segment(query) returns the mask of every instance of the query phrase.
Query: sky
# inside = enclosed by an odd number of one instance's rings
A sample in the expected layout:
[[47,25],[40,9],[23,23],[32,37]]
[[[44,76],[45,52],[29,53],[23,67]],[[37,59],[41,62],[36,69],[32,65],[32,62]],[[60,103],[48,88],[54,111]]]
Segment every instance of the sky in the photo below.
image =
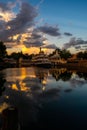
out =
[[87,50],[87,0],[37,0],[0,0],[0,40],[4,42],[7,48],[8,52],[9,53],[22,51],[24,53],[36,53],[38,52],[40,47],[42,47],[45,52],[47,53],[57,48],[70,50],[71,53],[77,53],[78,51],[82,51]]

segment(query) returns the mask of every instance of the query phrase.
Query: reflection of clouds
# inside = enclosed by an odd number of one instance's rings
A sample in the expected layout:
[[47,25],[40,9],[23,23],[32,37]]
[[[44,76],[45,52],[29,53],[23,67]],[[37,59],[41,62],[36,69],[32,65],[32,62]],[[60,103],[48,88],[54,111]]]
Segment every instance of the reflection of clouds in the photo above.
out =
[[72,91],[72,89],[70,88],[66,89],[65,88],[64,92],[68,93]]
[[66,70],[68,69],[65,68],[54,68],[50,69],[51,76],[52,75],[56,80],[57,81],[61,80],[61,79],[66,82],[67,81],[71,78],[72,73]]
[[3,96],[3,101],[7,102],[7,104],[9,104],[13,106],[16,106],[17,107],[19,111],[20,123],[26,125],[28,124],[28,122],[36,120],[36,115],[38,111],[38,102],[37,104],[36,100],[34,100],[31,98],[27,96],[26,95],[26,94],[21,91],[17,91],[10,89],[12,88],[7,88],[7,92],[6,90],[4,94],[7,95],[9,95],[9,99],[6,98],[6,96]]
[[48,91],[43,91],[43,93],[41,93],[38,95],[40,100],[42,101],[43,99],[43,101],[46,100],[46,101],[54,99],[58,97],[59,95],[60,89],[55,88],[51,88],[51,89],[46,90]]
[[[55,89],[50,88],[46,90],[47,89],[43,87],[46,87],[47,83],[48,82],[43,79],[47,78],[47,73],[44,74],[43,70],[41,75],[41,70],[40,73],[38,71],[38,77],[33,76],[31,79],[30,75],[25,75],[27,76],[23,79],[19,78],[19,77],[14,80],[13,79],[9,81],[6,81],[8,82],[4,85],[7,87],[5,93],[4,91],[4,95],[2,97],[2,102],[6,102],[6,103],[17,107],[19,111],[20,124],[22,124],[26,126],[30,123],[32,122],[36,122],[38,121],[38,117],[37,115],[39,111],[39,109],[41,109],[43,107],[42,104],[50,100],[55,99],[58,95],[59,97],[59,89],[53,88]],[[8,96],[10,98],[5,98]]]
[[[30,122],[36,122],[38,121],[38,117],[37,115],[39,111],[39,109],[42,109],[43,105],[42,107],[43,102],[48,102],[46,101],[52,100],[58,97],[59,95],[60,90],[55,88],[56,89],[50,89],[46,91],[41,91],[41,87],[39,86],[34,86],[30,87],[31,89],[30,95],[27,91],[27,93],[22,92],[21,89],[19,92],[19,90],[17,91],[13,89],[8,87],[4,93],[3,98],[2,102],[3,101],[4,101],[8,104],[13,105],[11,106],[16,106],[18,108],[19,112],[19,118],[21,126],[22,124],[26,126],[30,123],[28,122],[32,123]],[[10,98],[6,98],[6,95],[10,96],[8,97]],[[26,95],[29,94],[28,96]]]
[[71,85],[74,89],[74,87],[79,87],[77,86],[81,87],[86,84],[87,84],[87,81],[83,79],[77,78],[72,78],[70,81],[70,87]]
[[[48,69],[36,68],[34,69],[26,68],[26,70],[24,69],[23,68],[22,71],[24,70],[25,72],[21,72],[20,73],[21,69],[19,69],[19,68],[14,71],[19,71],[17,72],[15,72],[15,79],[13,79],[14,75],[12,78],[8,78],[12,76],[9,74],[6,75],[9,77],[5,77],[8,79],[6,83],[5,82],[6,89],[3,94],[3,95],[0,100],[0,103],[3,104],[4,102],[8,104],[9,105],[15,106],[17,107],[19,111],[20,123],[25,126],[32,122],[38,122],[38,112],[43,108],[43,104],[48,102],[54,100],[58,99],[60,95],[60,93],[65,94],[61,92],[63,92],[67,93],[72,92],[73,88],[77,86],[81,86],[85,84],[87,84],[87,81],[81,78],[80,78],[75,74],[69,79],[68,77],[66,82],[62,80],[58,81],[54,80],[50,72],[50,74],[49,75]],[[61,72],[66,72],[66,70],[60,70],[62,71],[57,71],[57,74],[60,74],[61,76]],[[66,73],[64,73],[65,75],[63,76],[65,80]],[[10,73],[10,69],[9,68],[8,73]],[[54,69],[55,75],[56,73],[56,72]],[[60,79],[62,78],[60,77],[59,77]],[[12,69],[14,70],[14,68]],[[53,72],[52,70],[51,72]],[[23,75],[24,73],[24,77]],[[70,78],[70,75],[69,76]]]

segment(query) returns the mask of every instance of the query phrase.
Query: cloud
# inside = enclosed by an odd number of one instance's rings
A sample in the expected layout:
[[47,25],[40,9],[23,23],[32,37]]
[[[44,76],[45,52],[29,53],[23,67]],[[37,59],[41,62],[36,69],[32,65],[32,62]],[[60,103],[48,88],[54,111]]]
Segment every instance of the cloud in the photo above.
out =
[[51,45],[46,45],[42,47],[44,48],[53,49],[57,49],[57,46],[54,44],[49,44]]
[[74,37],[70,39],[69,43],[65,43],[64,45],[64,49],[68,49],[68,48],[77,46],[78,45],[82,45],[87,44],[87,41],[85,41],[80,38],[77,39]]
[[5,12],[5,11],[9,11],[10,9],[11,8],[7,5],[9,4],[4,3],[0,3],[0,11]]
[[75,49],[81,49],[81,46],[75,46]]
[[40,31],[36,28],[32,30],[31,36],[25,38],[27,39],[24,41],[25,46],[28,47],[39,47],[44,45],[44,42],[48,39],[44,37],[45,36],[41,34],[43,33],[39,32]]
[[45,34],[49,34],[48,35],[56,37],[56,36],[60,36],[61,35],[59,31],[59,28],[57,26],[53,26],[46,24],[40,27],[38,27],[38,30]]
[[25,41],[24,44],[27,48],[32,47],[39,47],[45,44],[41,43],[43,42],[37,41],[31,41],[29,42]]
[[27,27],[32,27],[30,26],[34,25],[34,19],[36,18],[37,14],[37,12],[35,8],[29,4],[27,3],[22,3],[21,9],[19,13],[18,15],[17,13],[17,17],[11,21],[9,23],[8,21],[8,26],[10,26],[13,33],[17,34],[18,33],[25,32]]
[[[24,2],[19,1],[21,0],[17,0],[14,2],[0,3],[0,40],[1,40],[7,44],[7,48],[15,47],[14,46],[14,43],[16,43],[15,45],[17,45],[24,44],[27,48],[30,47],[37,47],[44,46],[45,48],[54,49],[56,48],[56,45],[52,44],[51,45],[46,45],[46,43],[48,44],[48,41],[45,34],[49,35],[50,36],[57,37],[61,35],[58,26],[48,25],[50,24],[45,24],[41,26],[38,26],[37,22],[35,20],[38,15],[38,11],[37,8],[28,3]],[[43,0],[41,0],[40,3],[40,4],[43,3]],[[13,10],[17,9],[17,11],[16,12]]]
[[64,35],[67,36],[72,36],[72,34],[68,32],[64,32]]
[[37,4],[36,8],[38,9],[39,8],[42,3],[43,5],[44,0],[39,0],[41,1]]
[[4,29],[5,29],[5,22],[2,20],[0,20],[0,31]]
[[14,8],[15,8],[18,3],[20,7],[21,3],[21,1],[19,0],[14,1],[16,2],[11,2],[11,1],[7,3],[3,3],[5,2],[1,3],[0,1],[0,11],[5,12],[10,11]]
[[27,3],[22,3],[21,6],[20,12],[15,16],[17,17],[7,22],[5,25],[7,28],[9,25],[10,29],[6,30],[8,29],[4,29],[0,31],[0,40],[5,41],[7,41],[9,37],[13,36],[17,34],[21,34],[27,32],[27,29],[33,26],[35,22],[36,21],[34,21],[37,15],[37,11],[34,7]]

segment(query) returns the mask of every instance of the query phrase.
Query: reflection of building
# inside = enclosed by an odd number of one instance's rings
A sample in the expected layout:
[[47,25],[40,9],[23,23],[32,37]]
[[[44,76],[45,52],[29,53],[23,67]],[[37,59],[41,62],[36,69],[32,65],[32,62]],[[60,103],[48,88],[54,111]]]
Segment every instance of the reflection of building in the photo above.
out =
[[42,85],[42,90],[45,90],[47,82],[48,72],[48,70],[46,69],[42,69],[38,68],[36,69],[35,67],[35,72],[36,76],[39,80]]
[[41,51],[41,47],[40,50],[39,54],[35,55],[32,59],[32,61],[33,65],[41,67],[47,67],[45,68],[50,67],[51,67],[51,62],[49,60],[47,55],[43,53],[45,52]]
[[53,68],[49,70],[49,71],[56,80],[58,80],[60,75],[64,73],[65,71],[66,73],[66,68],[58,68],[60,69],[56,68]]

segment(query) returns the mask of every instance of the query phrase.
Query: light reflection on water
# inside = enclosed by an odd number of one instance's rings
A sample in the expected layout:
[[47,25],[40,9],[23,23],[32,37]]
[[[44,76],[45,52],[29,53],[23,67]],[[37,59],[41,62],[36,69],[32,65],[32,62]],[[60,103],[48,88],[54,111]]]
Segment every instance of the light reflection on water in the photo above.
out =
[[[61,69],[55,68],[49,69],[35,68],[29,67],[31,68],[16,68],[6,69],[1,72],[7,81],[4,84],[5,89],[2,93],[1,97],[0,98],[0,112],[4,109],[9,105],[15,106],[18,108],[19,112],[19,121],[21,125],[21,129],[25,128],[29,128],[33,129],[31,124],[33,124],[38,127],[43,128],[49,128],[53,127],[57,128],[61,126],[63,123],[65,129],[69,127],[71,129],[66,121],[66,118],[72,126],[72,124],[77,125],[77,128],[80,121],[81,124],[82,122],[82,126],[84,125],[85,127],[85,121],[87,118],[86,116],[87,114],[86,110],[87,106],[87,100],[86,102],[87,96],[87,73],[78,72],[69,70],[68,72],[66,68],[59,68]],[[58,127],[58,123],[59,121],[59,125]]]

